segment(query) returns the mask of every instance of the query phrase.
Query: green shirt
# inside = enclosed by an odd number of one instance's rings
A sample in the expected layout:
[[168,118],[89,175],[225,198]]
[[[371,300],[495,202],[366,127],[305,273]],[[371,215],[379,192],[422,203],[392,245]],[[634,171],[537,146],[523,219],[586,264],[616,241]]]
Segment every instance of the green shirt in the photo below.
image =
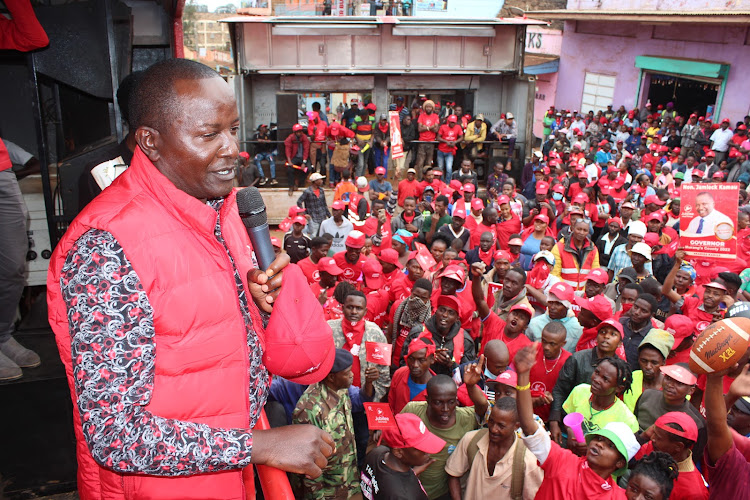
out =
[[[446,213],[446,215],[442,216],[438,221],[435,228],[435,233],[444,225],[452,223],[452,216]],[[424,218],[421,230],[424,235],[430,230],[432,222],[432,215],[424,217]]]
[[451,427],[446,429],[434,427],[427,417],[427,402],[423,401],[417,402],[413,401],[408,403],[403,409],[401,413],[411,413],[417,415],[422,420],[429,431],[446,441],[446,445],[440,453],[430,455],[436,460],[418,477],[430,499],[436,499],[448,493],[448,475],[444,469],[449,456],[455,449],[461,438],[468,432],[479,428],[474,407],[456,407],[456,423]]
[[591,386],[588,384],[581,384],[576,386],[563,404],[563,409],[567,414],[575,412],[581,413],[584,417],[583,429],[584,435],[592,431],[603,429],[607,423],[614,422],[622,422],[629,426],[634,433],[639,430],[638,421],[634,415],[628,408],[624,402],[617,398],[611,407],[601,411],[593,410],[590,402],[591,394]]
[[333,392],[322,382],[309,386],[300,398],[293,413],[293,424],[311,424],[329,433],[335,444],[335,449],[321,475],[318,479],[302,478],[305,499],[346,499],[360,491],[358,467],[350,398],[347,389]]
[[627,407],[634,413],[636,403],[643,391],[643,374],[642,370],[637,370],[632,372],[632,376],[633,380],[631,386],[631,390],[623,394],[623,400]]

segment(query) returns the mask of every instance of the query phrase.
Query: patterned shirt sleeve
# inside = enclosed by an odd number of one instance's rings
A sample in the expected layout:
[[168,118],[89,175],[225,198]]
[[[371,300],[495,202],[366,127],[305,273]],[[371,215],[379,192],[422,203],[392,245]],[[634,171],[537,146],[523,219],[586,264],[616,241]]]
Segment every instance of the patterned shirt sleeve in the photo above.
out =
[[94,459],[101,465],[119,472],[174,476],[241,468],[250,463],[253,434],[247,429],[217,429],[204,424],[185,422],[154,415],[144,408],[150,402],[154,381],[155,346],[152,308],[137,275],[119,243],[109,232],[91,229],[79,239],[68,254],[61,276],[61,287],[68,312],[74,381],[84,437]]

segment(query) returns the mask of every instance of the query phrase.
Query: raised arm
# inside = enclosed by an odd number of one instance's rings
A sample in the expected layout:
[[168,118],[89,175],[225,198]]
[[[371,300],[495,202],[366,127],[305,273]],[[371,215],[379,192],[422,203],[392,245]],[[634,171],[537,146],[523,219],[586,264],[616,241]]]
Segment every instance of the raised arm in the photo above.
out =
[[517,352],[514,360],[514,364],[517,374],[518,391],[517,404],[519,419],[523,433],[528,436],[534,434],[539,427],[534,418],[533,404],[532,400],[531,393],[528,387],[530,383],[530,370],[536,362],[538,344],[534,343],[524,347]]
[[679,270],[682,264],[685,254],[684,250],[678,249],[675,254],[673,266],[666,278],[662,287],[662,294],[666,296],[672,303],[674,303],[680,300],[681,296],[673,289],[674,281],[676,274]]
[[476,363],[473,363],[465,367],[464,371],[463,380],[466,386],[469,397],[474,404],[475,412],[480,419],[484,419],[489,404],[485,394],[476,384],[480,381],[483,373],[484,365],[484,355],[480,355]]
[[471,265],[472,296],[474,300],[479,318],[482,319],[486,318],[490,314],[490,309],[487,303],[482,286],[483,275],[486,268],[486,264],[480,261]]
[[723,377],[724,371],[712,374],[708,374],[704,399],[704,403],[706,414],[706,424],[708,437],[707,448],[710,463],[714,464],[726,453],[730,450],[733,445],[733,439],[727,423],[727,410],[725,404],[723,393]]

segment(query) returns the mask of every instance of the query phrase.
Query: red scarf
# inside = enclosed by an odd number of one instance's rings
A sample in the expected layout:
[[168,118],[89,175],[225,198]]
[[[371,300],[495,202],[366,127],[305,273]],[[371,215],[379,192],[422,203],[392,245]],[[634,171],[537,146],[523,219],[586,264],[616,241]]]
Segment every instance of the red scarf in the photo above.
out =
[[387,123],[384,125],[379,123],[378,126],[381,132],[385,133],[388,129],[388,125]]
[[532,270],[528,272],[528,279],[527,283],[533,287],[539,289],[543,289],[546,283],[552,268],[548,262],[540,258],[535,264]]
[[342,318],[342,329],[345,339],[343,349],[351,352],[353,356],[353,363],[352,367],[353,377],[353,385],[357,387],[361,387],[359,350],[364,348],[362,342],[365,330],[365,320],[363,319],[353,325],[346,318]]
[[492,249],[491,249],[486,252],[482,251],[481,247],[479,247],[478,250],[478,255],[481,261],[485,263],[488,267],[492,265],[492,260],[494,252]]

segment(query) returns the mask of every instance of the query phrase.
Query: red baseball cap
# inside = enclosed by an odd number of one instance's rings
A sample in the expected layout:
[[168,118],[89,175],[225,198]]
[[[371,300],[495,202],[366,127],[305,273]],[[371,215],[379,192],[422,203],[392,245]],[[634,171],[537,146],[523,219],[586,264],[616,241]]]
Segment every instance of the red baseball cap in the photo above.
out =
[[308,285],[306,278],[298,266],[288,266],[283,274],[281,291],[274,304],[275,314],[271,315],[266,331],[263,363],[270,373],[300,384],[311,384],[319,382],[328,375],[333,365],[336,351],[330,326],[326,322],[320,304]]
[[373,289],[379,289],[384,285],[382,265],[375,259],[366,259],[362,267],[362,271],[363,275],[366,280],[367,287]]
[[446,278],[453,279],[460,282],[460,283],[464,283],[465,279],[465,274],[464,270],[461,266],[452,264],[445,267],[439,275],[440,278]]
[[[610,326],[614,328],[619,332],[621,339],[624,338],[624,331],[621,323],[613,318],[608,319],[603,321],[596,327],[597,332],[604,326]],[[610,310],[611,312],[611,307]]]
[[495,260],[503,260],[501,259],[508,260],[510,263],[514,260],[511,254],[506,250],[498,250],[494,253],[493,258]]
[[332,203],[331,208],[335,210],[343,210],[347,207],[346,206],[345,202],[342,200],[337,200]]
[[595,268],[590,271],[585,279],[593,281],[599,284],[605,284],[609,283],[609,275],[604,269],[600,268]]
[[578,175],[577,177],[580,179],[581,178],[587,179],[588,177],[587,173],[585,171],[581,170]]
[[292,219],[292,223],[298,223],[302,225],[303,227],[306,226],[307,222],[306,218],[302,216],[296,216]]
[[517,311],[521,311],[526,312],[529,316],[530,319],[533,318],[535,312],[532,306],[531,306],[527,303],[516,303],[518,304],[513,305],[509,311],[510,312]]
[[445,295],[440,295],[437,300],[437,307],[443,306],[455,310],[460,316],[461,310],[460,303],[455,296]]
[[644,205],[647,205],[653,203],[657,205],[658,206],[663,206],[667,203],[666,202],[659,199],[658,196],[654,195],[649,195],[644,198]]
[[575,303],[583,309],[587,309],[602,322],[608,319],[612,318],[613,313],[611,304],[609,302],[603,295],[597,295],[589,299],[590,298],[575,296]]
[[665,330],[674,336],[674,343],[671,349],[675,349],[685,338],[692,337],[695,332],[695,325],[692,319],[684,315],[675,314],[668,317],[665,322]]
[[691,176],[696,177],[704,177],[704,172],[700,170],[696,169],[693,169],[691,175]]
[[379,258],[381,262],[389,263],[396,266],[398,269],[402,269],[403,267],[399,260],[399,256],[397,251],[391,248],[387,248],[380,251]]
[[497,200],[498,205],[507,204],[511,203],[510,202],[510,198],[506,195],[502,195],[498,197]]
[[345,241],[345,246],[353,248],[363,248],[365,244],[365,240],[366,238],[365,234],[357,230],[354,230],[350,232]]
[[403,448],[414,448],[420,451],[431,454],[436,454],[442,451],[446,444],[445,441],[428,430],[424,423],[417,415],[410,413],[400,413],[394,416],[396,425],[395,427],[382,430],[382,436],[385,442],[392,448],[400,449]]
[[647,232],[645,236],[643,238],[643,242],[647,245],[651,247],[653,247],[659,245],[660,240],[658,235],[655,233],[651,232]]
[[272,246],[279,248],[283,247],[282,246],[282,244],[280,240],[276,237],[271,236],[273,237],[269,238],[271,239]]
[[[686,412],[668,412],[659,417],[655,422],[656,427],[677,436],[696,442],[698,437],[698,430],[695,422]],[[682,430],[676,429],[666,424],[677,424]]]
[[462,188],[464,192],[470,192],[474,193],[476,190],[474,184],[470,183],[465,183]]
[[581,203],[585,204],[589,202],[589,196],[584,193],[579,193],[573,198],[572,203]]
[[541,181],[537,183],[536,188],[536,193],[539,194],[547,194],[549,190],[549,184],[546,182]]
[[482,210],[486,207],[484,207],[484,203],[481,198],[476,197],[472,199],[471,204],[471,209],[474,210]]
[[446,120],[448,122],[456,123],[457,121],[457,116],[455,115],[449,115]]
[[305,212],[305,208],[299,207],[297,205],[293,205],[289,208],[288,213],[288,217],[292,218],[300,214]]
[[384,175],[386,174],[386,170],[384,167],[380,166],[378,167],[376,167],[375,172],[376,175],[380,174]]
[[343,273],[343,271],[336,263],[334,258],[330,257],[326,257],[319,260],[318,265],[318,271],[324,271],[332,275],[337,276]]
[[461,219],[466,219],[466,211],[463,209],[459,208],[455,208],[453,211],[452,216],[454,217],[458,217]]
[[561,301],[568,303],[568,307],[573,302],[575,297],[574,290],[569,284],[562,282],[558,282],[551,287],[548,293],[554,296]]
[[666,365],[660,367],[661,372],[677,381],[687,385],[695,385],[697,382],[697,377],[688,369],[678,364]]
[[565,187],[561,184],[557,184],[552,188],[553,192],[560,193],[564,193],[565,191]]
[[705,157],[715,157],[715,154],[713,150],[709,150],[705,155]]
[[300,131],[304,129],[304,128],[300,123],[299,125],[298,123],[293,125],[292,130],[296,132],[296,131]]
[[239,153],[239,156],[245,159],[249,159],[249,155],[250,156],[248,152],[243,151]]
[[522,246],[523,244],[523,240],[519,237],[514,237],[516,238],[511,238],[508,243],[509,246],[513,245],[514,246]]
[[721,123],[731,123],[729,119],[727,118],[723,118],[725,119],[722,119]]
[[620,228],[624,227],[623,226],[623,223],[620,217],[610,217],[612,218],[608,219],[607,224],[609,224],[613,222],[617,223]]
[[370,103],[365,106],[365,108],[368,110],[376,111],[377,109],[376,105],[374,103]]
[[539,220],[545,223],[549,224],[549,218],[546,214],[542,214],[540,213],[534,217],[533,221]]
[[498,375],[494,380],[490,380],[487,382],[492,382],[501,384],[516,388],[517,384],[517,373],[510,370],[506,370]]

